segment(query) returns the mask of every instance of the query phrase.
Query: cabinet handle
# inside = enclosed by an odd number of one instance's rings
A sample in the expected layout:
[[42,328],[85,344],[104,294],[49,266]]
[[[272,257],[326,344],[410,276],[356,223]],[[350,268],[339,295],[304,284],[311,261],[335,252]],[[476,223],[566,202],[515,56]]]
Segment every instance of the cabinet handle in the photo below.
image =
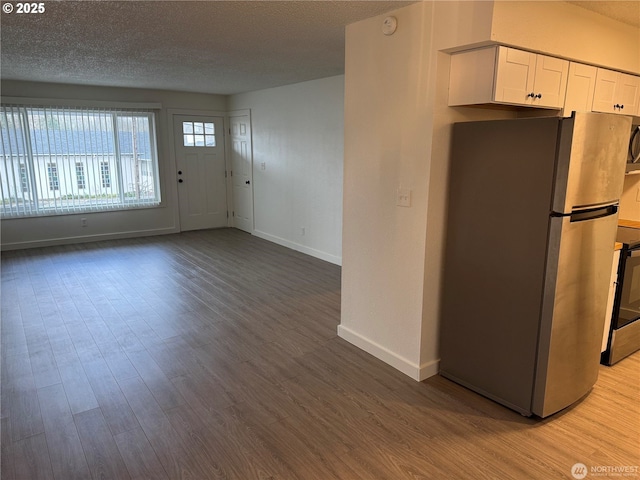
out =
[[536,95],[535,94],[535,98],[541,99],[542,98],[542,94],[540,93]]
[[535,94],[536,93],[532,92],[528,94],[527,97],[527,98],[532,97],[530,98],[535,98]]

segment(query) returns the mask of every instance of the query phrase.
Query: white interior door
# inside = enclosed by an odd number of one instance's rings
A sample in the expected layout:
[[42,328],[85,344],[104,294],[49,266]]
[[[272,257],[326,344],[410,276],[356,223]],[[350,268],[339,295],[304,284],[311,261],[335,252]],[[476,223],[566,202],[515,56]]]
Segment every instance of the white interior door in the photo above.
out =
[[180,223],[180,231],[222,227],[227,226],[227,212],[224,143],[223,138],[223,117],[174,115],[174,131],[179,203]]
[[253,228],[253,191],[251,133],[249,115],[230,116],[230,132],[233,202],[233,226],[252,234]]

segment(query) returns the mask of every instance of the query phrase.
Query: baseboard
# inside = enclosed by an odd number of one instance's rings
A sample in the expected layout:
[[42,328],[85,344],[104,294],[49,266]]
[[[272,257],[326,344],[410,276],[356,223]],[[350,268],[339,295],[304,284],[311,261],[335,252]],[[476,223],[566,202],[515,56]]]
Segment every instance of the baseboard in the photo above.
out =
[[419,380],[421,381],[433,376],[437,375],[439,372],[439,358],[438,360],[434,360],[421,364],[419,370]]
[[253,235],[263,239],[308,255],[315,257],[333,264],[341,266],[342,262],[342,258],[338,256],[332,255],[325,252],[308,247],[286,239],[257,230],[253,230]]
[[86,243],[109,240],[123,239],[141,237],[180,233],[176,228],[164,228],[157,229],[101,234],[89,235],[73,237],[62,237],[50,239],[7,243],[2,243],[0,250],[5,251],[34,248],[63,245]]
[[439,369],[439,361],[435,360],[418,365],[395,353],[375,342],[365,337],[342,325],[338,325],[338,336],[367,352],[417,381],[421,381],[437,374]]

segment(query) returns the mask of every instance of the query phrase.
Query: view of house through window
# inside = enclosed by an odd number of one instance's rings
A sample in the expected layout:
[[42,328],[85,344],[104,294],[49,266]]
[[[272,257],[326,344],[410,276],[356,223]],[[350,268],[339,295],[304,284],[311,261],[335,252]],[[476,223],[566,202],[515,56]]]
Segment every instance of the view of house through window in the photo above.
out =
[[0,191],[2,198],[1,217],[17,217],[119,209],[158,205],[160,200],[154,117],[151,111],[127,111],[112,109],[89,109],[46,107],[2,106],[0,110]]

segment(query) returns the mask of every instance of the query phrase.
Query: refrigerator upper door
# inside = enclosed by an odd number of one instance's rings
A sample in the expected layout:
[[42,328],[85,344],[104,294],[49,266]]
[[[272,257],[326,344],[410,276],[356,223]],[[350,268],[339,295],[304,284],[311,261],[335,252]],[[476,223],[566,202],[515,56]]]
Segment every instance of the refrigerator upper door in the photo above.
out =
[[623,187],[631,118],[619,115],[583,112],[574,112],[573,117],[562,120],[552,210],[559,213],[570,213],[572,210],[617,202],[621,195]]
[[[548,258],[539,337],[538,352],[532,411],[543,418],[568,406],[586,394],[597,380],[605,316],[618,214],[613,214],[585,219],[585,214],[551,218]],[[609,207],[611,212],[616,212],[615,207]]]

